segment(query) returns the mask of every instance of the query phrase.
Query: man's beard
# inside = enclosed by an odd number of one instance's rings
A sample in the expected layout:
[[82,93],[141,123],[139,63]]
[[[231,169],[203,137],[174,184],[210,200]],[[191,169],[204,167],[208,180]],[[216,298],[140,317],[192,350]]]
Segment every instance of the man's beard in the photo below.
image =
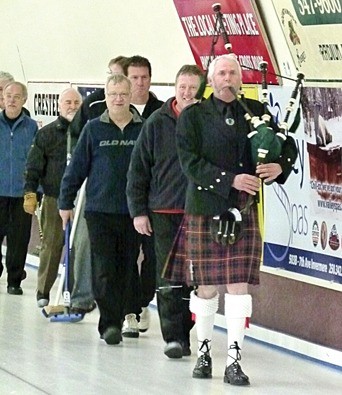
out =
[[76,114],[76,110],[75,112],[69,113],[67,114],[65,118],[70,122],[71,122]]

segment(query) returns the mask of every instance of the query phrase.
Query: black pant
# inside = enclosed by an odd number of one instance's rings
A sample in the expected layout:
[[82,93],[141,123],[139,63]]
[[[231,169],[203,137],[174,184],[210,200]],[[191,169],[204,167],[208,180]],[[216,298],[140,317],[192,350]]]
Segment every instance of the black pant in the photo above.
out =
[[13,286],[18,287],[20,286],[26,259],[31,232],[31,226],[32,216],[24,211],[23,206],[23,197],[8,197],[0,196],[0,276],[1,276],[3,269],[2,263],[1,246],[5,236],[6,236],[6,240],[7,250],[6,254],[7,280],[8,286]]
[[178,341],[188,346],[190,345],[189,337],[190,331],[194,324],[189,307],[190,292],[193,289],[185,284],[176,284],[161,278],[161,276],[168,254],[172,248],[173,242],[183,218],[183,214],[164,214],[152,213],[152,223],[155,240],[155,249],[157,265],[157,300],[159,317],[163,339],[167,342]]
[[140,278],[141,292],[141,307],[147,307],[154,297],[156,288],[156,260],[154,246],[154,236],[153,234],[150,236],[145,235],[141,236],[141,246],[144,258],[141,264]]
[[[143,260],[141,263],[141,269],[139,275],[138,265],[134,268],[132,286],[125,308],[125,314],[135,313],[139,322],[140,318],[139,315],[141,311],[141,307],[147,307],[152,300],[153,300],[156,288],[156,260],[154,248],[154,236],[139,235],[140,239],[141,247],[143,254]],[[135,308],[139,304],[139,309]]]
[[[132,278],[135,268],[137,268],[137,260],[139,252],[139,236],[133,226],[133,222],[129,215],[112,214],[95,212],[88,212],[84,214],[87,222],[91,246],[93,286],[94,296],[99,308],[100,314],[98,329],[101,335],[109,326],[114,326],[120,329],[124,318],[124,305],[127,298],[133,296],[128,292],[132,287]],[[138,301],[141,298],[134,296]]]

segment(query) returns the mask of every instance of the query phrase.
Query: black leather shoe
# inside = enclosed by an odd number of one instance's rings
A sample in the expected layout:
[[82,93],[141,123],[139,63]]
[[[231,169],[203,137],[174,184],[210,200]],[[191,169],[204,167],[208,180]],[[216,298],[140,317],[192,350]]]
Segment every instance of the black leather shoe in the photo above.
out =
[[23,291],[21,287],[20,286],[18,287],[12,286],[8,286],[7,289],[7,293],[13,295],[22,295],[23,293]]
[[180,341],[180,343],[182,347],[182,356],[185,357],[189,356],[191,355],[190,342],[188,341]]
[[183,352],[182,345],[177,341],[173,341],[168,343],[167,343],[164,349],[164,353],[168,358],[175,359],[182,358],[183,354]]
[[198,358],[195,368],[194,368],[192,377],[195,378],[199,378],[203,379],[212,378],[212,360],[209,354],[207,352]]
[[85,307],[71,307],[71,312],[77,314],[81,314],[86,315],[84,314],[90,313],[94,310],[95,310],[97,306],[96,302],[92,302],[89,306]]
[[224,378],[224,382],[232,385],[236,385],[241,386],[248,385],[250,384],[248,376],[244,374],[238,362],[234,362],[225,369]]
[[191,350],[189,346],[182,346],[182,353],[183,357],[186,357],[191,356]]

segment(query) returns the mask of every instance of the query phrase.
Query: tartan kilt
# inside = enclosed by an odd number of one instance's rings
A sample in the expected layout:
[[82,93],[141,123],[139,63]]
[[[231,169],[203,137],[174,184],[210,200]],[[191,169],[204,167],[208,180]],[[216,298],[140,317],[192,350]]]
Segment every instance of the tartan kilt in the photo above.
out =
[[189,285],[220,285],[236,283],[247,283],[255,285],[259,283],[259,272],[261,260],[262,242],[258,224],[257,209],[255,204],[250,207],[250,214],[245,216],[246,220],[244,224],[243,237],[237,243],[227,246],[223,246],[215,242],[212,238],[210,232],[210,220],[213,216],[194,215],[186,214],[175,238],[173,246],[168,256],[162,276],[170,281],[187,283]]

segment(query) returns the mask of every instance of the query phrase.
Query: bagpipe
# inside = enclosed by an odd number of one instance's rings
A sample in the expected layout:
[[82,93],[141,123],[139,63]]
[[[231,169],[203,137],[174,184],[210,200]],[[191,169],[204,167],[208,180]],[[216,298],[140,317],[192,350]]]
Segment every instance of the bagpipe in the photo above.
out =
[[[294,133],[299,123],[299,109],[291,127],[289,127],[289,122],[290,116],[294,109],[297,98],[302,86],[304,78],[304,74],[298,72],[296,83],[287,106],[284,120],[278,123],[278,130],[273,130],[271,126],[271,116],[268,110],[269,103],[268,99],[267,74],[267,68],[268,64],[265,60],[259,63],[259,70],[262,74],[262,101],[264,113],[261,117],[254,115],[247,105],[246,101],[242,92],[236,92],[234,88],[230,87],[230,90],[245,112],[244,117],[248,123],[250,128],[250,132],[247,136],[250,140],[252,162],[255,167],[260,164],[276,162],[282,154],[283,145],[287,138],[289,132]],[[254,201],[254,197],[249,194],[245,207],[241,210],[234,208],[230,208],[224,213],[213,217],[210,225],[212,237],[217,243],[224,245],[234,244],[243,237],[243,228],[244,216],[249,214],[250,208]],[[223,38],[224,45],[228,53],[232,53],[232,46],[224,26],[220,3],[213,3],[212,8],[216,15],[216,28]],[[209,66],[208,61],[207,72]]]
[[246,119],[250,127],[251,132],[246,136],[250,139],[252,160],[254,166],[263,163],[271,163],[277,160],[281,155],[283,144],[287,138],[289,130],[289,118],[294,109],[298,94],[304,78],[303,73],[298,73],[296,84],[286,108],[286,113],[283,121],[278,123],[279,131],[273,130],[270,125],[271,116],[268,111],[268,95],[266,78],[267,66],[267,62],[263,61],[259,65],[262,75],[262,102],[264,106],[264,113],[261,117],[254,115],[248,107],[242,95],[240,98],[234,88],[230,87],[231,91],[245,112],[244,118]]

